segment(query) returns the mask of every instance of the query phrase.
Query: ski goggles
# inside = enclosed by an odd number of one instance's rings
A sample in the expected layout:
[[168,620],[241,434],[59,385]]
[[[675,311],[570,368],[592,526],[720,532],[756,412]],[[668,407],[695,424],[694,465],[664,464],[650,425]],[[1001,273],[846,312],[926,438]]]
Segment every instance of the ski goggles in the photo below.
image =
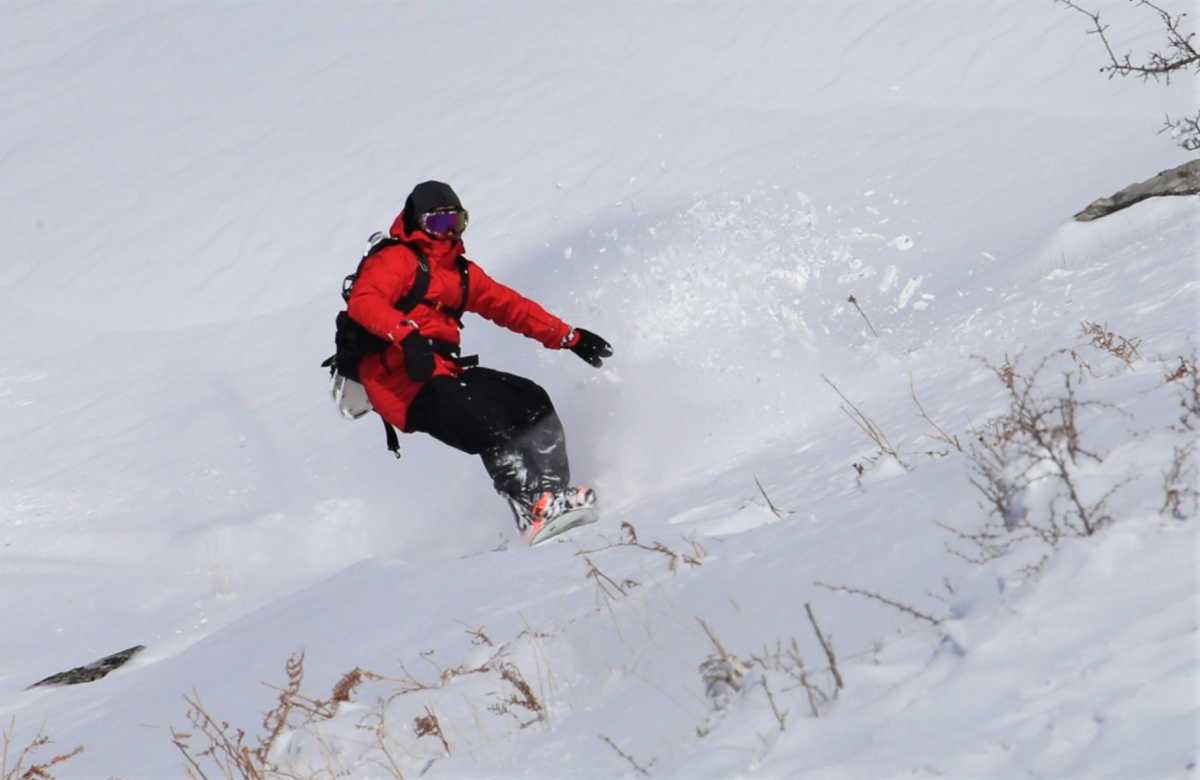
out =
[[465,210],[440,210],[427,213],[421,215],[419,221],[421,229],[434,237],[444,237],[450,235],[459,236],[464,232],[468,224],[469,216]]

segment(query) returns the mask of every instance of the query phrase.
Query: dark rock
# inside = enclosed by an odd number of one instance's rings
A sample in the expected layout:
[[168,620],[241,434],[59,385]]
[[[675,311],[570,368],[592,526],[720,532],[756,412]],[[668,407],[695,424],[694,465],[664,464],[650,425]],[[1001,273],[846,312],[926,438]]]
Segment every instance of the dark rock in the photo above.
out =
[[102,678],[118,668],[124,665],[136,655],[146,648],[142,645],[137,645],[105,657],[84,666],[77,667],[67,671],[53,675],[33,684],[29,688],[60,685],[71,685],[91,682]]
[[1120,210],[1151,197],[1175,195],[1192,195],[1200,193],[1200,158],[1166,171],[1161,172],[1148,180],[1128,187],[1106,198],[1101,198],[1091,203],[1085,209],[1074,216],[1076,221],[1091,221]]

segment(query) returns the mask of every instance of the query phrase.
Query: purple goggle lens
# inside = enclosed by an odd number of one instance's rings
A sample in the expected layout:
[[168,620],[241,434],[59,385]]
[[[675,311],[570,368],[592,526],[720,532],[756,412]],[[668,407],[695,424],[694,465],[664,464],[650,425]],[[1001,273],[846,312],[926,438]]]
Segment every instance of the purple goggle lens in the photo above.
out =
[[435,236],[460,235],[465,231],[468,221],[468,215],[466,211],[440,211],[423,214],[420,219],[423,231]]

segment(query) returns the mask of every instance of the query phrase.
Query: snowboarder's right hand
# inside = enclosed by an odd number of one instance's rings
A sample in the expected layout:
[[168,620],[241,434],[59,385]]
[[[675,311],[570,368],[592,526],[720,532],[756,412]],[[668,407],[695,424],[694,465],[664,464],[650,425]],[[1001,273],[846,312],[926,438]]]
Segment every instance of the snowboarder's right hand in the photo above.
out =
[[431,340],[414,330],[399,343],[403,351],[406,372],[411,379],[418,382],[425,382],[432,378],[435,366],[434,353]]
[[602,358],[607,358],[613,356],[613,349],[607,341],[592,332],[579,328],[575,328],[569,333],[564,345],[591,365],[598,368],[603,364]]

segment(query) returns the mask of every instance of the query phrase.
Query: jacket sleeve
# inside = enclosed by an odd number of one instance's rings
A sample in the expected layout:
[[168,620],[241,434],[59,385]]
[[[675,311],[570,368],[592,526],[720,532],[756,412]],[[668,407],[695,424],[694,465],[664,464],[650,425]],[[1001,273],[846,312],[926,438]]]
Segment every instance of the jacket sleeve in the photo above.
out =
[[366,261],[354,284],[348,307],[350,317],[375,335],[393,342],[399,342],[413,331],[409,316],[394,307],[395,302],[411,288],[416,278],[417,260],[405,249],[398,247],[383,250]]
[[552,349],[560,348],[571,329],[569,325],[548,312],[543,307],[512,289],[494,280],[472,261],[469,266],[469,281],[467,311],[474,312],[503,327],[535,340]]

